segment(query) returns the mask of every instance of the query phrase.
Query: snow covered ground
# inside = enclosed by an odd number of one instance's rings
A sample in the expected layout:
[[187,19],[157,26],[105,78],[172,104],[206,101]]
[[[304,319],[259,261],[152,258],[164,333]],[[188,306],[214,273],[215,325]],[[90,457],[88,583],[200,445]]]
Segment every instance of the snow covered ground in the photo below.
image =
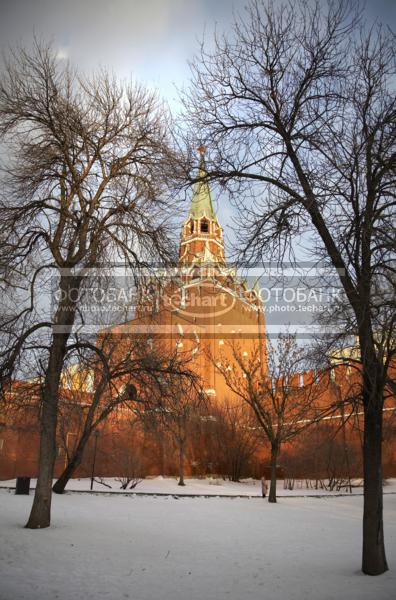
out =
[[[250,478],[239,483],[210,478],[204,479],[186,479],[186,485],[182,487],[177,485],[178,478],[165,477],[148,478],[142,481],[132,490],[122,490],[120,482],[111,478],[103,479],[104,484],[94,480],[93,491],[115,493],[159,494],[225,496],[261,496],[261,482]],[[305,482],[296,482],[293,490],[284,490],[283,481],[279,480],[277,484],[277,493],[278,497],[289,496],[313,496],[345,494],[350,492],[344,489],[331,492],[321,489],[316,490],[311,488],[307,489]],[[90,479],[71,479],[66,488],[69,491],[90,491]],[[389,479],[384,487],[384,493],[396,493],[396,479]],[[8,487],[15,488],[15,480],[0,481],[0,487]],[[360,486],[353,488],[353,494],[362,494],[364,489]],[[35,480],[31,480],[31,489],[35,488]]]
[[53,497],[53,523],[50,528],[38,531],[24,529],[33,496],[16,496],[13,491],[1,489],[0,494],[0,600],[95,600],[100,598],[143,600],[326,600],[345,598],[352,600],[390,600],[396,597],[396,494],[385,495],[385,535],[390,572],[378,577],[365,576],[360,572],[362,497],[283,498],[274,506],[259,498],[188,498],[85,494],[79,493]]

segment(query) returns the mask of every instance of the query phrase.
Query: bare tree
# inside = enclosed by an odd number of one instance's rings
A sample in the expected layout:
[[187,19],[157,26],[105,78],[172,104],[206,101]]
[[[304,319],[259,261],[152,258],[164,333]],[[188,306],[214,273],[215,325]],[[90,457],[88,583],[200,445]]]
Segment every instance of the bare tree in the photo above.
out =
[[257,428],[253,413],[248,408],[245,403],[233,402],[228,398],[221,400],[209,409],[209,415],[211,427],[209,432],[215,441],[215,459],[217,467],[216,472],[232,481],[237,482],[249,473],[250,462],[257,450],[257,446],[262,440],[258,440]]
[[277,461],[282,444],[294,438],[310,425],[327,414],[328,407],[318,406],[317,402],[324,388],[319,381],[310,385],[301,385],[299,371],[303,365],[303,354],[292,334],[279,335],[277,346],[272,345],[270,341],[267,342],[267,365],[262,364],[257,346],[248,357],[236,342],[230,342],[231,361],[224,357],[216,363],[216,368],[223,376],[228,387],[252,409],[258,427],[271,445],[271,483],[268,501],[272,503],[276,502],[276,477]]
[[[63,493],[67,483],[81,463],[86,446],[93,432],[120,407],[129,412],[129,420],[139,419],[134,406],[136,402],[144,403],[147,392],[142,390],[152,389],[155,385],[158,377],[170,376],[182,379],[190,375],[185,361],[176,350],[169,352],[163,345],[149,346],[144,338],[137,338],[108,331],[98,336],[96,348],[82,349],[78,346],[78,367],[81,372],[87,374],[91,373],[94,380],[93,391],[87,398],[83,388],[76,379],[75,373],[71,375],[74,379],[75,404],[71,405],[69,392],[60,407],[60,425],[77,413],[76,409],[81,408],[81,416],[80,431],[72,452],[68,455],[65,469],[52,488],[55,493]],[[80,404],[87,400],[84,407]]]
[[117,465],[117,477],[115,478],[121,485],[121,489],[133,489],[144,479],[146,471],[146,465],[144,451],[141,442],[141,438],[140,423],[138,418],[132,414],[130,419],[124,419],[112,430],[112,453]]
[[[0,354],[2,381],[10,380],[18,367],[18,361],[34,346],[41,348],[45,375],[42,394],[40,469],[32,510],[27,524],[28,528],[42,528],[50,525],[51,488],[56,448],[56,435],[60,378],[68,346],[73,343],[72,328],[83,320],[79,310],[82,290],[87,288],[90,270],[122,259],[132,270],[155,256],[158,260],[169,255],[169,245],[166,241],[169,198],[166,187],[169,164],[172,160],[168,132],[168,117],[155,95],[136,84],[122,85],[104,71],[92,78],[81,77],[69,64],[57,59],[51,47],[35,41],[33,50],[17,49],[7,60],[0,85],[0,137],[8,154],[3,170],[0,209],[5,242],[2,246],[0,264],[6,266],[3,279],[9,282],[15,273],[23,289],[13,311],[8,311],[1,324],[4,349]],[[43,297],[43,288],[50,278],[54,315],[48,315],[48,304]]]
[[304,479],[307,487],[318,489],[339,490],[344,487],[347,491],[352,492],[354,478],[362,479],[362,454],[359,436],[350,418],[343,421],[343,415],[339,413],[331,418],[317,423],[298,439],[296,445],[282,453],[282,464],[287,474],[287,480]]
[[199,417],[201,409],[205,407],[205,397],[200,382],[199,376],[195,373],[190,364],[194,357],[191,352],[185,351],[177,353],[184,366],[184,372],[178,372],[164,371],[157,376],[155,383],[145,387],[146,393],[139,404],[142,405],[141,417],[143,421],[148,420],[162,425],[165,431],[169,432],[178,450],[179,476],[178,486],[185,486],[184,475],[187,446],[191,422],[194,417]]
[[365,23],[358,3],[330,2],[326,5],[320,2],[276,5],[269,0],[251,0],[244,15],[238,15],[232,36],[216,36],[213,49],[202,48],[201,57],[192,64],[193,83],[185,102],[192,136],[204,140],[213,153],[207,163],[208,177],[220,182],[240,198],[250,190],[251,198],[239,202],[245,226],[239,228],[246,256],[274,256],[279,263],[286,251],[295,249],[302,233],[310,238],[306,246],[315,261],[321,260],[335,270],[345,296],[344,306],[354,333],[358,336],[361,356],[365,420],[364,449],[363,572],[376,576],[387,570],[383,536],[381,454],[383,398],[389,365],[395,353],[395,300],[394,289],[395,223],[393,218],[395,202],[396,132],[396,102],[394,93],[395,59],[395,36],[389,29]]

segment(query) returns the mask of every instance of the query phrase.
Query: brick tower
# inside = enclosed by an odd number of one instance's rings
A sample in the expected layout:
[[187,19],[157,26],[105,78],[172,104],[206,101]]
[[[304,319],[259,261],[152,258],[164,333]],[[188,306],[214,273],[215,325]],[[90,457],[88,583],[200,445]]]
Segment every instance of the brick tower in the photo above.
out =
[[182,226],[177,267],[162,272],[143,281],[135,319],[116,328],[119,332],[129,327],[133,330],[135,326],[141,331],[146,327],[147,337],[155,337],[156,332],[160,332],[163,339],[167,340],[171,348],[177,346],[182,352],[193,345],[196,358],[196,369],[203,378],[203,387],[208,394],[219,398],[232,396],[216,366],[216,360],[226,360],[231,345],[236,341],[247,358],[258,347],[264,371],[266,366],[265,321],[262,301],[253,281],[239,278],[233,266],[226,264],[223,231],[214,209],[211,192],[206,176],[204,149],[201,148],[197,180],[193,188],[192,199],[188,215]]
[[179,256],[179,262],[181,266],[194,268],[194,266],[210,265],[214,268],[225,267],[225,262],[223,232],[216,215],[213,206],[210,188],[208,182],[204,179],[206,174],[205,167],[204,150],[201,146],[200,151],[201,155],[198,176],[200,179],[195,183],[189,215],[182,228]]

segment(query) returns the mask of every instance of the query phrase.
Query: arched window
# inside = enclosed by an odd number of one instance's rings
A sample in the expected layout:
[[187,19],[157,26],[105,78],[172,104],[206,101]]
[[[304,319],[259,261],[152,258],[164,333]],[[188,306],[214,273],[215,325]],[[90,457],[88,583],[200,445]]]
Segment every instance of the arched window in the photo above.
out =
[[201,222],[200,227],[201,232],[204,233],[208,233],[209,231],[209,222],[205,219],[204,218]]

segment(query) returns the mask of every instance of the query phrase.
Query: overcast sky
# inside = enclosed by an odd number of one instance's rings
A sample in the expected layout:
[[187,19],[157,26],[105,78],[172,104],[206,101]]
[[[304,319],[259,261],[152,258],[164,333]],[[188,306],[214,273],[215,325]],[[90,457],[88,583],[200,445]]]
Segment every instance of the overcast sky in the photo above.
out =
[[[3,50],[19,41],[29,46],[34,32],[39,38],[52,39],[61,56],[67,57],[81,66],[90,70],[101,65],[113,68],[118,75],[128,78],[132,76],[158,88],[175,110],[178,105],[174,84],[181,86],[188,81],[189,73],[187,60],[192,58],[198,47],[197,39],[201,39],[205,27],[210,31],[216,22],[220,30],[226,30],[231,26],[233,9],[242,12],[247,0],[0,0],[0,45]],[[368,0],[366,5],[367,15],[376,16],[396,29],[396,0]]]
[[197,47],[197,38],[201,38],[205,25],[210,26],[216,21],[227,27],[232,17],[232,1],[228,0],[0,0],[1,11],[0,20],[0,43],[3,48],[21,41],[27,44],[31,42],[33,31],[39,37],[53,40],[61,55],[90,70],[101,65],[113,68],[118,75],[128,78],[132,76],[158,88],[176,109],[177,100],[174,84],[182,85],[188,78],[187,60],[192,57]]
[[[174,111],[180,107],[175,86],[180,88],[188,84],[189,76],[188,60],[193,59],[204,31],[208,31],[208,39],[215,25],[222,31],[229,29],[233,20],[233,11],[242,12],[247,0],[0,0],[0,49],[7,52],[7,47],[20,43],[29,46],[32,42],[33,34],[45,40],[52,40],[60,56],[66,58],[89,72],[101,66],[109,67],[120,77],[136,79],[158,89]],[[370,18],[378,17],[396,30],[396,0],[366,0],[366,11]],[[219,210],[226,222],[229,216],[228,206]]]
[[[233,18],[233,11],[243,12],[247,0],[0,0],[0,50],[6,52],[8,47],[17,44],[30,45],[34,35],[45,40],[51,40],[61,57],[67,58],[89,72],[101,66],[112,68],[116,74],[127,79],[132,77],[158,89],[162,96],[167,99],[174,111],[180,107],[175,86],[180,87],[188,84],[189,76],[188,60],[193,59],[204,31],[208,31],[208,39],[215,25],[222,31],[230,29]],[[366,0],[366,12],[370,19],[378,17],[396,31],[396,0]],[[228,221],[229,213],[228,207],[219,207],[223,220]]]

